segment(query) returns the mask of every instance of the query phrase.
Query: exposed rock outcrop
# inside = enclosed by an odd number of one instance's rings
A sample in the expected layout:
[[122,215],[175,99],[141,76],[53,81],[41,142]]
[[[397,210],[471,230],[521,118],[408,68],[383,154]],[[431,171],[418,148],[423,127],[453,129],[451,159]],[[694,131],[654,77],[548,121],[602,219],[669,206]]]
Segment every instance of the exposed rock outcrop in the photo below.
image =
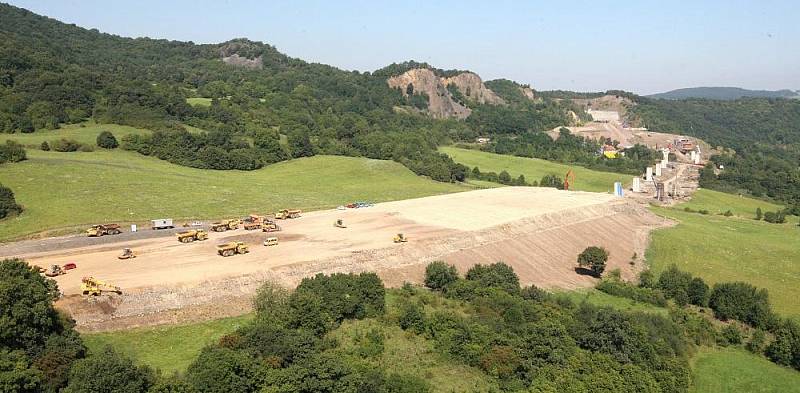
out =
[[504,104],[505,102],[498,96],[484,85],[483,82],[479,76],[470,72],[465,72],[449,78],[442,78],[442,83],[445,87],[453,83],[463,95],[469,100],[482,104]]
[[399,75],[391,77],[386,81],[391,88],[399,88],[405,97],[409,93],[408,84],[412,86],[412,94],[425,94],[429,97],[428,113],[435,118],[454,118],[463,119],[469,116],[471,112],[469,108],[456,100],[446,87],[452,83],[468,101],[480,104],[505,104],[504,100],[498,96],[484,85],[480,77],[474,73],[466,72],[450,77],[441,77],[435,74],[433,70],[425,68],[416,68]]
[[242,57],[237,54],[235,54],[226,57],[222,57],[222,61],[227,64],[252,69],[261,69],[263,66],[262,56],[259,56],[253,59],[249,59],[245,57]]
[[535,96],[533,90],[529,87],[520,87],[520,90],[525,97],[531,100],[535,100]]

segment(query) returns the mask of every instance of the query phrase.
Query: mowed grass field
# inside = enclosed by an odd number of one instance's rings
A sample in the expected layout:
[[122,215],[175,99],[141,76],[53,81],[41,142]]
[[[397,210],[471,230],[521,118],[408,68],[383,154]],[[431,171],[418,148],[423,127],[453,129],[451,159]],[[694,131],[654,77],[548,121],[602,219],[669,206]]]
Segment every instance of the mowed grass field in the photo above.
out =
[[0,182],[13,190],[17,200],[25,209],[23,214],[0,222],[0,240],[10,240],[46,230],[56,230],[52,233],[68,233],[86,225],[103,222],[142,223],[155,218],[172,218],[176,220],[207,219],[242,216],[254,212],[268,213],[284,208],[311,210],[334,208],[348,202],[362,200],[376,202],[414,198],[473,189],[467,186],[436,182],[416,175],[400,164],[390,161],[334,156],[319,156],[282,162],[254,171],[225,171],[203,170],[180,166],[132,152],[100,149],[87,153],[79,152],[71,153],[47,152],[28,149],[28,160],[0,166]]
[[689,392],[696,393],[727,393],[731,392],[752,393],[795,393],[800,392],[800,372],[779,366],[762,357],[750,353],[742,349],[726,348],[702,348],[693,360],[692,375],[693,385]]
[[797,225],[797,220],[794,216],[785,224],[772,224],[750,218],[750,209],[754,206],[768,206],[763,202],[754,200],[742,201],[736,196],[732,196],[740,206],[728,205],[726,197],[713,199],[716,195],[698,191],[698,201],[693,206],[702,206],[710,211],[724,211],[731,207],[744,217],[729,217],[683,212],[683,203],[674,208],[653,208],[654,213],[671,218],[679,222],[678,226],[657,230],[652,235],[652,240],[646,256],[654,272],[659,273],[674,263],[681,269],[701,277],[710,284],[721,282],[744,281],[759,287],[768,289],[774,310],[783,315],[796,318],[800,317],[800,304],[797,300],[800,295],[800,263],[800,229]]
[[693,195],[691,200],[685,203],[680,204],[680,208],[689,208],[695,210],[707,210],[711,214],[722,214],[729,210],[736,216],[747,218],[754,218],[756,213],[756,208],[761,208],[762,212],[772,211],[776,211],[784,207],[772,203],[742,196],[704,189],[700,189]]
[[98,124],[92,121],[79,124],[66,125],[56,130],[43,130],[32,133],[0,134],[0,141],[13,140],[28,147],[28,150],[33,149],[39,149],[43,141],[51,142],[62,138],[73,139],[79,142],[93,146],[96,150],[99,149],[96,145],[96,137],[103,131],[108,131],[112,132],[119,142],[124,135],[135,134],[141,134],[150,133],[150,131],[127,126],[112,124]]
[[573,165],[567,165],[539,159],[512,156],[446,146],[440,147],[439,151],[448,155],[455,161],[471,168],[478,167],[483,172],[494,172],[498,173],[505,170],[514,178],[522,174],[528,182],[539,181],[545,175],[554,174],[563,179],[568,170],[573,170],[576,180],[573,189],[582,191],[605,192],[613,192],[613,184],[618,181],[628,185],[631,181],[632,176],[607,172],[596,171]]
[[106,346],[111,346],[117,351],[133,359],[138,363],[148,365],[163,372],[168,375],[174,372],[184,372],[189,365],[197,356],[203,347],[218,341],[223,336],[232,332],[252,319],[252,313],[243,316],[182,325],[169,325],[152,328],[142,328],[102,333],[82,334],[83,341],[91,353],[102,350]]

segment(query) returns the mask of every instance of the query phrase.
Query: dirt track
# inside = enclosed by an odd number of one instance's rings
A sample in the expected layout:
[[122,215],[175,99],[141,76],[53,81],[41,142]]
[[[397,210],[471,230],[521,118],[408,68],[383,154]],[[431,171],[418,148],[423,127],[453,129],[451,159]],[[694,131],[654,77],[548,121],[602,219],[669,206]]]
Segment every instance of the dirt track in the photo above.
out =
[[[629,264],[633,254],[643,255],[650,229],[669,224],[634,203],[605,194],[560,191],[546,188],[508,187],[385,203],[370,208],[311,212],[298,219],[281,222],[284,231],[270,234],[279,238],[279,246],[265,247],[260,244],[268,234],[241,230],[211,234],[211,240],[182,245],[171,235],[142,239],[111,242],[107,238],[95,245],[72,247],[62,239],[38,240],[39,248],[33,243],[0,247],[0,256],[24,256],[29,262],[43,266],[76,262],[79,268],[56,279],[65,296],[57,305],[71,313],[83,330],[98,330],[235,315],[247,311],[249,299],[260,284],[271,279],[293,287],[303,278],[317,273],[377,271],[389,286],[399,286],[405,281],[420,282],[427,262],[442,259],[455,265],[463,272],[476,263],[503,261],[514,267],[524,285],[532,283],[545,288],[573,288],[592,285],[595,279],[574,273],[576,255],[588,245],[602,245],[610,251],[609,269],[620,268],[626,278],[633,278],[643,263]],[[125,292],[121,297],[85,299],[78,295],[81,276],[94,276],[121,286]],[[249,254],[223,258],[216,254],[215,245],[230,240],[244,240],[252,246]],[[140,254],[135,260],[121,261],[115,258],[123,247],[131,247]],[[411,238],[408,243],[394,244],[391,239],[399,231]],[[333,221],[342,217],[349,228],[333,228]],[[49,242],[67,246],[54,249]]]

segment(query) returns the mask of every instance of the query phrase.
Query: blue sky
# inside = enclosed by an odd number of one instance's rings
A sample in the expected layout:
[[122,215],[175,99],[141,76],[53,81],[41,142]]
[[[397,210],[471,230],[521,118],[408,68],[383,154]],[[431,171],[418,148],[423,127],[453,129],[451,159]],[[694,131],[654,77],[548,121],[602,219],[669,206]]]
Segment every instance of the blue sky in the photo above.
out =
[[444,68],[472,69],[485,79],[506,78],[528,84],[539,90],[560,89],[586,91],[621,89],[646,94],[690,86],[734,86],[757,89],[800,89],[800,2],[796,1],[535,1],[249,1],[218,0],[174,1],[55,0],[41,1],[11,0],[12,4],[67,22],[123,36],[165,38],[211,44],[240,36],[269,43],[291,56],[352,70],[371,71],[390,63],[413,59]]

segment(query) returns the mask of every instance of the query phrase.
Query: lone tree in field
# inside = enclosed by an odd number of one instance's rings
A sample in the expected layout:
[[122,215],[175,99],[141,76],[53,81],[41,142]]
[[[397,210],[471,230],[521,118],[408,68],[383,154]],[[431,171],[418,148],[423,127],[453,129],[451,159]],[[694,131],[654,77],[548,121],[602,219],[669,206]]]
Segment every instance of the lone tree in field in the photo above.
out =
[[608,253],[604,248],[593,246],[591,246],[586,248],[583,252],[579,254],[577,260],[579,267],[586,268],[588,267],[593,273],[599,276],[604,272],[608,258]]
[[97,137],[96,142],[99,147],[107,149],[114,149],[118,147],[118,141],[111,132],[107,131],[102,131]]
[[756,210],[756,215],[755,219],[757,220],[761,220],[763,216],[762,210],[759,206]]
[[441,261],[434,261],[427,266],[426,269],[424,282],[426,287],[435,290],[441,290],[448,285],[458,280],[458,274],[456,269],[453,265],[449,265]]

